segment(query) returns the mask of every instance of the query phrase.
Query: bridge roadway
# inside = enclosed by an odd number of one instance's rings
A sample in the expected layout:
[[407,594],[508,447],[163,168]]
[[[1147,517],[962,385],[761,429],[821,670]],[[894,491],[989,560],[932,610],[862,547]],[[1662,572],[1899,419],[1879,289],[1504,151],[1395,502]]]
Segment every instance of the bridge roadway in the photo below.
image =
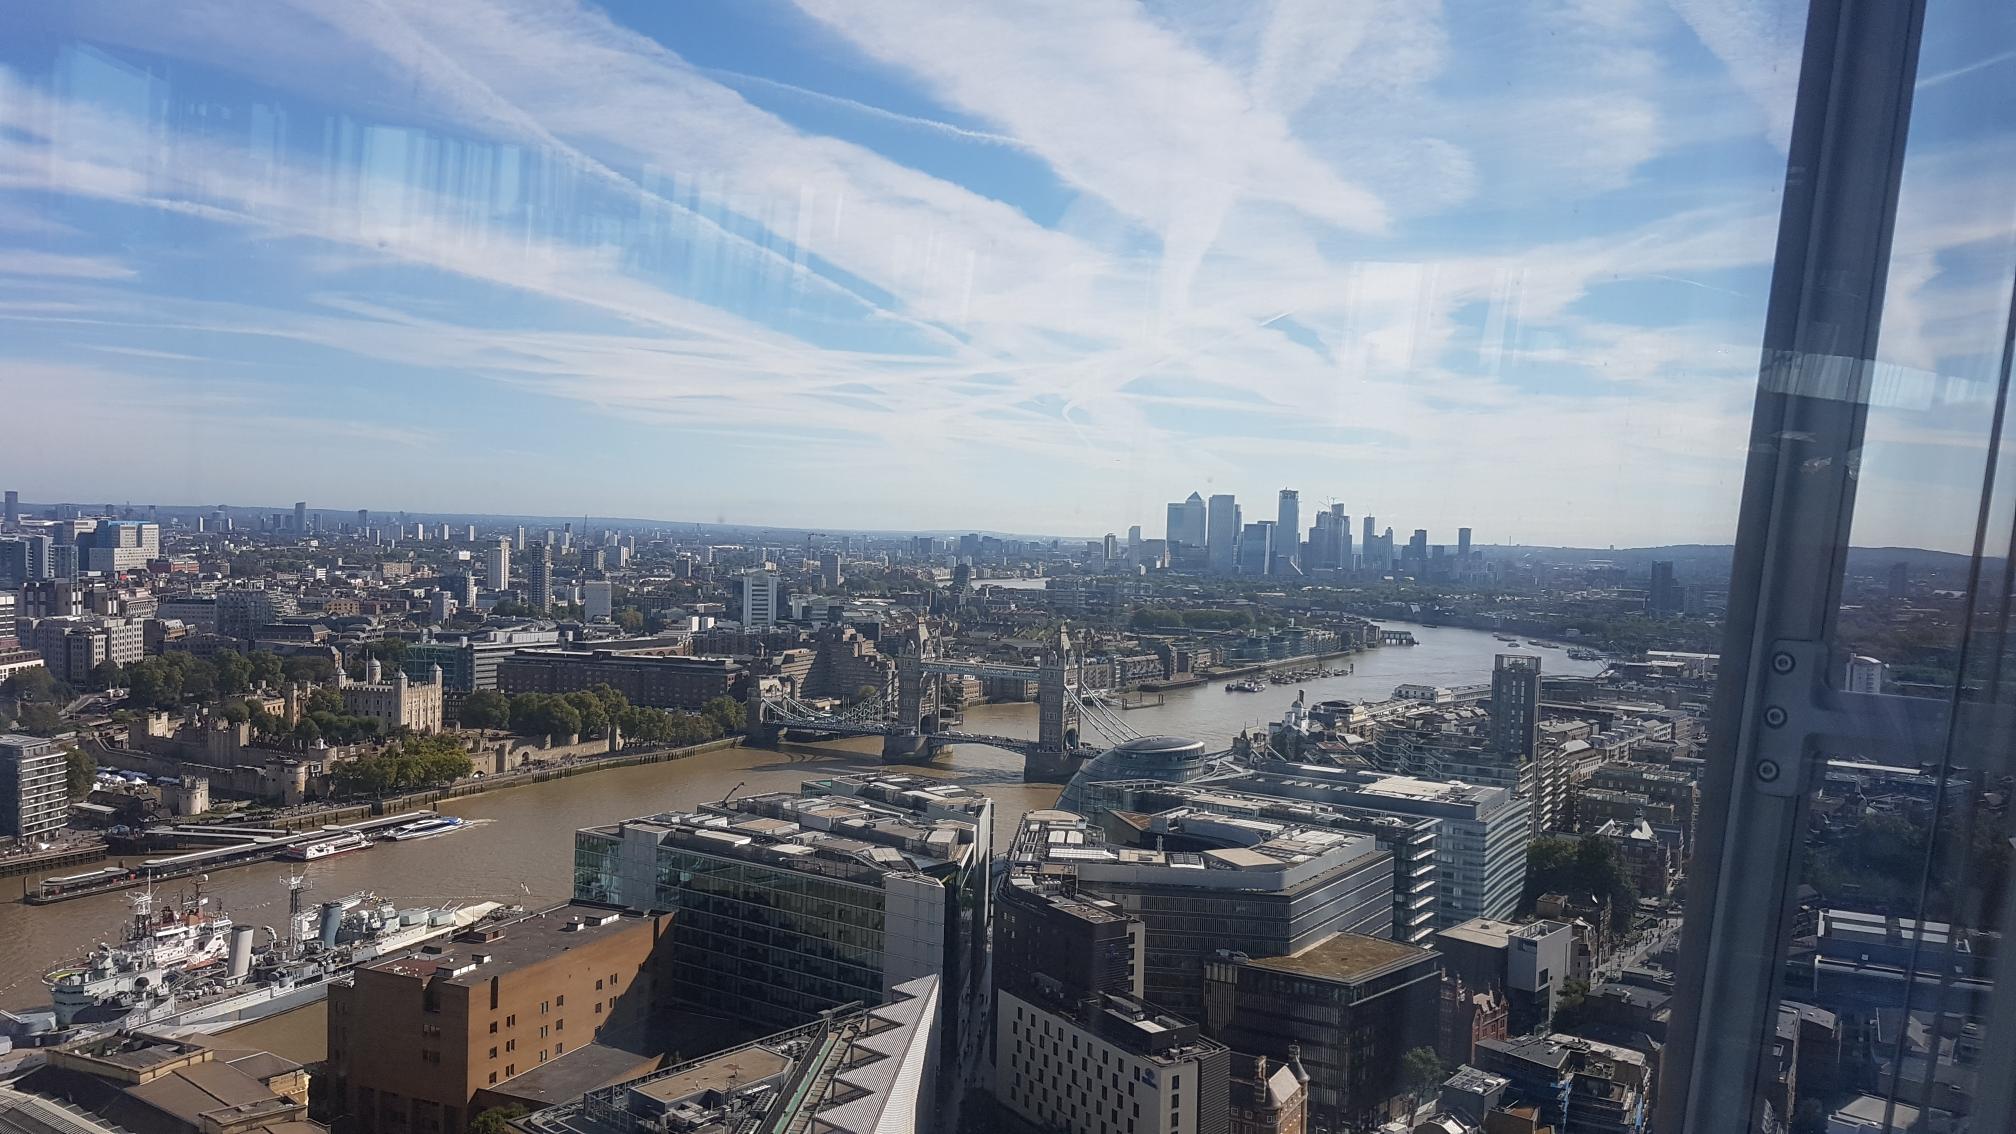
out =
[[[925,744],[925,752],[942,745],[958,743],[987,745],[1029,756],[1043,754],[1041,742],[1035,739],[950,730],[917,735]],[[792,730],[840,736],[885,736],[903,731],[888,723],[861,723],[837,721],[799,722],[780,720],[772,723],[780,730]],[[1063,759],[1074,761],[1088,760],[1104,750],[1093,746],[1081,745]]]

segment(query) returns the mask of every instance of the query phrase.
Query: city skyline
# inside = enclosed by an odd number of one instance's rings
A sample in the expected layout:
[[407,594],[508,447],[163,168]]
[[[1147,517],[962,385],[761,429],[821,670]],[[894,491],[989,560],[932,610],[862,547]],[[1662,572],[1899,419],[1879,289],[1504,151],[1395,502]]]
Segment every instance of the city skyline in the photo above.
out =
[[[1015,531],[1102,531],[1155,520],[1164,483],[1257,498],[1270,483],[1332,484],[1437,531],[1490,515],[1524,543],[1726,542],[1733,532],[1803,8],[1484,9],[1459,19],[1416,4],[1350,21],[1297,2],[1216,15],[1181,6],[933,6],[563,4],[515,0],[386,6],[146,6],[107,1],[29,9],[0,57],[0,301],[14,409],[34,421],[92,404],[96,427],[122,436],[79,476],[86,496],[143,481],[184,500],[225,496],[246,465],[287,465],[307,497],[401,497],[416,510],[505,505],[765,522],[950,530],[971,510]],[[1927,38],[1920,90],[1930,128],[1913,132],[1879,384],[1903,412],[1873,414],[1862,497],[1871,543],[1947,546],[1955,516],[1923,499],[1979,477],[1973,429],[1995,361],[1958,326],[1992,289],[1993,233],[1941,227],[1939,201],[1990,191],[2003,138],[1945,124],[1930,110],[1978,98],[2005,74],[1951,27]],[[10,474],[68,466],[62,430],[19,435]]]

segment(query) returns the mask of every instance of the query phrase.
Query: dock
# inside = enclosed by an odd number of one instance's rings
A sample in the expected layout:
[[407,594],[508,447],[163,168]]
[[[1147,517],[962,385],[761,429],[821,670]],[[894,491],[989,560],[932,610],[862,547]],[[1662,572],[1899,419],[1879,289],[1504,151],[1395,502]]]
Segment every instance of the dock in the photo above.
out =
[[369,837],[381,830],[435,816],[435,811],[421,811],[374,817],[354,823],[330,825],[306,831],[247,826],[196,824],[167,827],[149,833],[176,848],[195,847],[185,853],[148,859],[134,866],[112,865],[80,873],[46,878],[25,894],[23,900],[30,905],[47,904],[269,860],[293,846],[351,831]]

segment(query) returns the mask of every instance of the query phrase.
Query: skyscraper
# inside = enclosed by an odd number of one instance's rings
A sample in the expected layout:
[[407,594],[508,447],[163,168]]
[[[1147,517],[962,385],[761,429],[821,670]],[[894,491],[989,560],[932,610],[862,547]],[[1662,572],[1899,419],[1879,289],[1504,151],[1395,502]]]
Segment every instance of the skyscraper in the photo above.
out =
[[1908,597],[1909,583],[1909,564],[1904,561],[1896,561],[1889,567],[1888,582],[1889,597],[1893,601],[1902,601]]
[[4,514],[0,514],[0,520],[4,520],[5,527],[10,528],[16,527],[19,522],[19,495],[17,490],[7,490],[4,495]]
[[553,572],[550,548],[544,543],[534,542],[527,547],[528,561],[526,572],[528,603],[534,610],[543,613],[551,609],[553,602]]
[[1468,527],[1461,527],[1458,531],[1458,551],[1459,569],[1467,565],[1471,553],[1472,529]]
[[1517,654],[1498,654],[1496,658],[1492,677],[1491,732],[1494,747],[1501,753],[1531,760],[1535,750],[1541,677],[1541,660],[1537,655]]
[[496,545],[490,552],[488,563],[488,581],[491,589],[500,591],[506,589],[509,585],[512,541],[509,537],[501,537],[496,541]]
[[751,571],[743,576],[742,623],[750,628],[774,625],[778,618],[780,602],[780,579],[776,574],[765,571]]
[[356,513],[356,524],[357,528],[360,533],[366,529],[369,525],[369,514],[368,509],[358,509]]
[[1240,575],[1265,575],[1275,558],[1275,521],[1258,521],[1244,526],[1239,540],[1236,568]]
[[1241,513],[1233,495],[1217,494],[1211,497],[1208,506],[1207,554],[1209,569],[1216,574],[1231,574],[1236,569],[1237,551],[1242,529]]
[[1675,579],[1674,564],[1670,561],[1654,561],[1651,566],[1650,583],[1647,596],[1647,608],[1653,615],[1667,615],[1679,612],[1682,602],[1681,590]]
[[1165,536],[1173,552],[1179,546],[1187,550],[1202,551],[1208,544],[1208,510],[1203,498],[1194,491],[1185,501],[1168,504]]
[[1279,491],[1277,518],[1274,530],[1273,562],[1269,573],[1290,574],[1299,573],[1301,527],[1299,517],[1299,492],[1285,488]]
[[307,529],[306,508],[305,502],[296,502],[293,507],[293,530],[297,533],[305,533]]

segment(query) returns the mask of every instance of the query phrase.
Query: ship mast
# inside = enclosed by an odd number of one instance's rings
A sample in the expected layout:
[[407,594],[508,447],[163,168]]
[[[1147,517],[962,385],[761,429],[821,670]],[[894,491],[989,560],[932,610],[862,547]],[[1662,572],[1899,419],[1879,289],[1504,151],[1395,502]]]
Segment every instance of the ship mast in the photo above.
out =
[[303,911],[303,892],[312,887],[312,883],[305,874],[288,876],[289,909],[286,948],[290,956],[297,951],[300,944],[299,936]]

